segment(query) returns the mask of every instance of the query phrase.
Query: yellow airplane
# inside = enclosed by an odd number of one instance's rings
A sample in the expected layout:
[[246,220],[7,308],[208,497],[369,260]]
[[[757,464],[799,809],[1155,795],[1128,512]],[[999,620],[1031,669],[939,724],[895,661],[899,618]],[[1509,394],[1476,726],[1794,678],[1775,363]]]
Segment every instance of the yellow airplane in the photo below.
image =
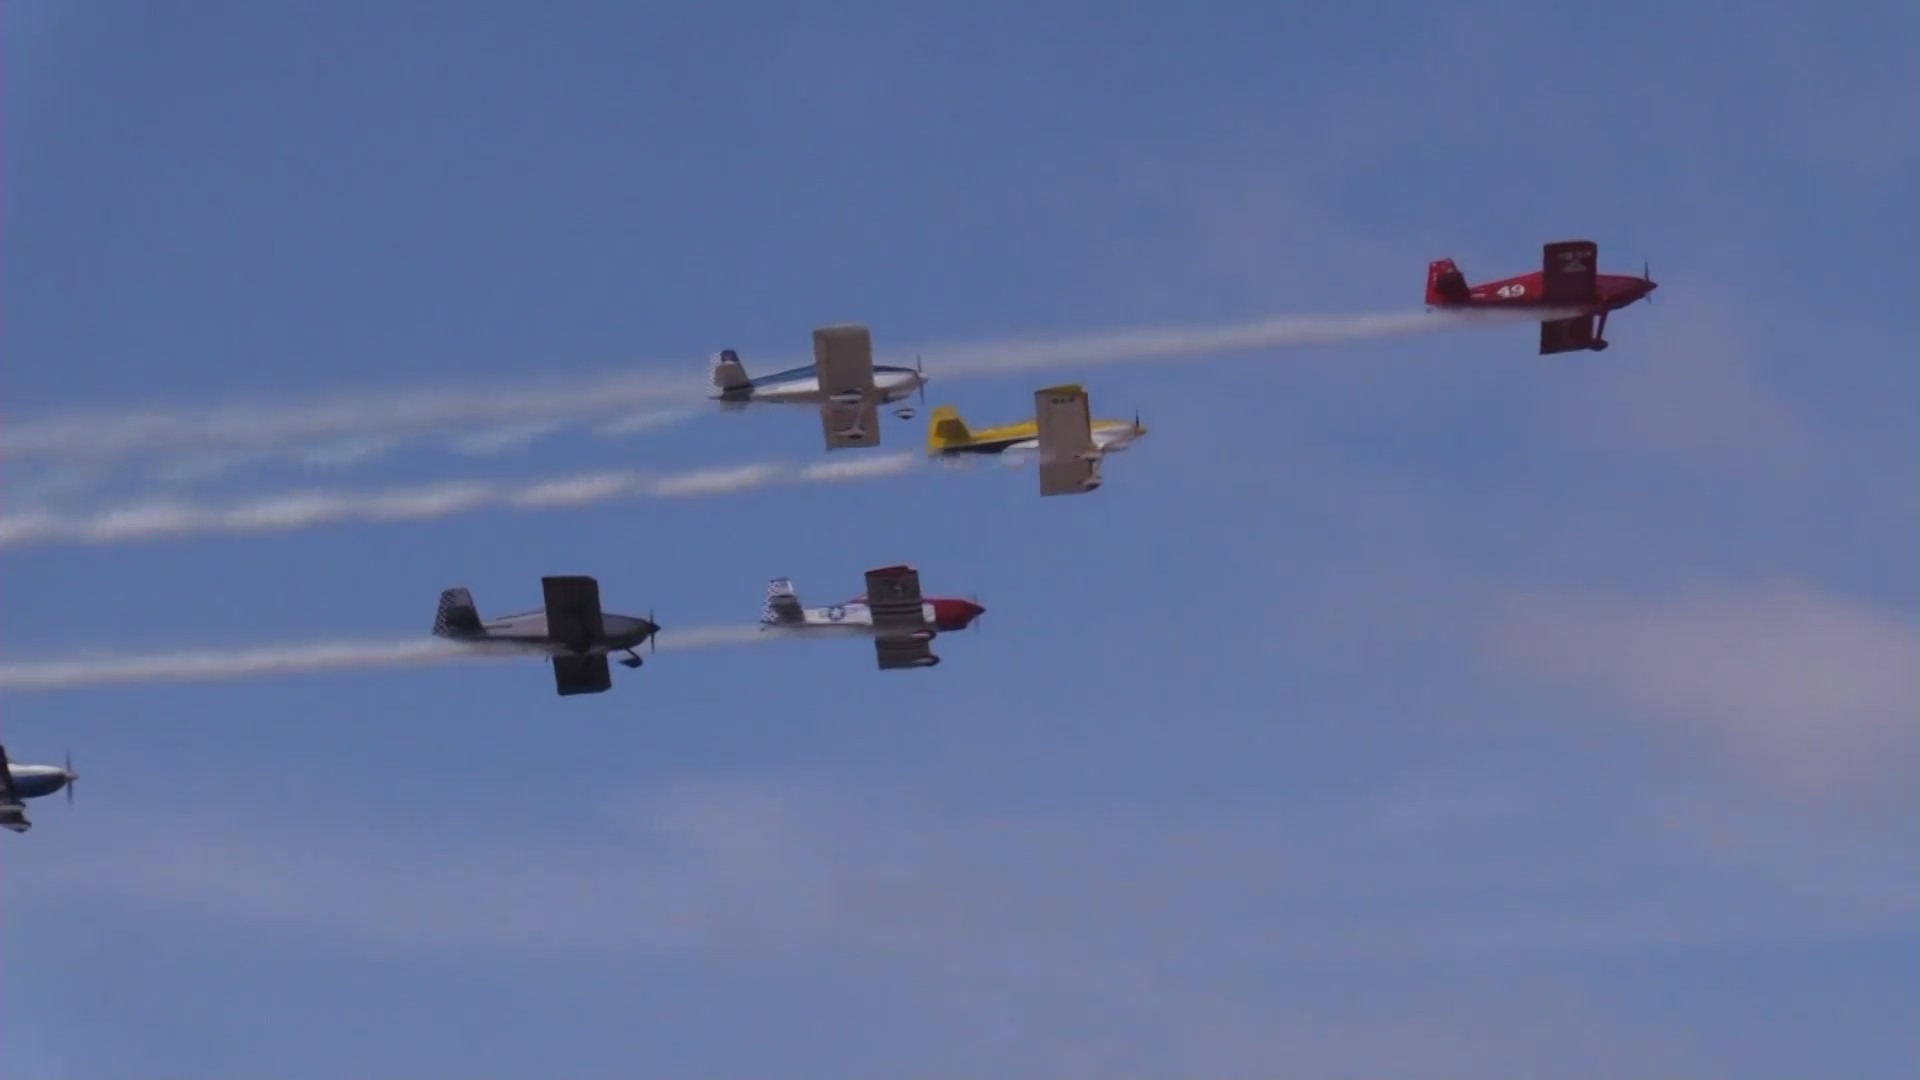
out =
[[975,430],[969,428],[952,405],[939,406],[930,414],[927,441],[928,456],[952,459],[964,455],[1036,452],[1040,462],[1041,496],[1087,493],[1100,487],[1099,463],[1107,454],[1127,449],[1134,440],[1148,433],[1137,413],[1132,422],[1091,419],[1087,393],[1078,384],[1046,387],[1035,392],[1035,420]]

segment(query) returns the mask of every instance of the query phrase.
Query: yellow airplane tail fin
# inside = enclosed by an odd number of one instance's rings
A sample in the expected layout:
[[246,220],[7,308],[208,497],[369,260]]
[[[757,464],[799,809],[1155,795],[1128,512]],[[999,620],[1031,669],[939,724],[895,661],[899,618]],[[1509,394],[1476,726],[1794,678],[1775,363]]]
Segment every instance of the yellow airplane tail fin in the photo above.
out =
[[967,444],[972,440],[970,431],[953,406],[945,405],[936,408],[930,413],[926,447],[928,454],[934,454],[946,449]]

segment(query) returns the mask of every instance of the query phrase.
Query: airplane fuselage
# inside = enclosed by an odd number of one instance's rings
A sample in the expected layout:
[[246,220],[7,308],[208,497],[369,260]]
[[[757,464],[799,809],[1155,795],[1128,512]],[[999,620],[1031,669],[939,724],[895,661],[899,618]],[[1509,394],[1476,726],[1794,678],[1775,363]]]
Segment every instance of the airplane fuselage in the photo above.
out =
[[[1012,454],[1016,457],[1039,453],[1039,440],[1033,424],[1012,425],[1013,434],[998,437],[993,429],[983,430],[968,443],[940,448],[936,456],[949,457],[963,455]],[[1091,436],[1096,450],[1102,454],[1125,451],[1138,438],[1146,433],[1146,429],[1129,421],[1097,420],[1091,426]]]
[[1584,315],[1597,315],[1621,309],[1646,298],[1658,285],[1645,277],[1628,275],[1600,274],[1595,276],[1595,295],[1587,302],[1550,301],[1544,300],[1540,273],[1538,272],[1470,287],[1464,300],[1428,304],[1430,310],[1450,311],[1473,310],[1523,313],[1539,321],[1548,322]]
[[15,794],[22,799],[30,799],[44,797],[58,792],[68,784],[73,777],[67,770],[58,766],[13,764],[9,763],[8,769]]
[[[876,633],[871,610],[864,601],[854,600],[843,604],[802,609],[800,620],[765,625],[762,629],[789,632],[842,634],[871,636]],[[922,611],[929,635],[965,629],[985,610],[972,601],[955,598],[935,598],[922,601]]]
[[566,642],[549,638],[545,612],[539,611],[484,620],[478,633],[449,636],[449,640],[478,651],[516,653],[547,656],[604,655],[630,651],[644,643],[657,628],[651,621],[638,617],[608,613],[602,615],[603,635],[583,650],[576,649]]
[[[809,365],[753,379],[745,385],[712,393],[709,398],[737,407],[752,403],[820,405],[835,397],[835,393],[821,387],[815,366]],[[890,404],[913,396],[924,380],[922,374],[910,368],[877,365],[873,367],[874,399],[881,404]]]

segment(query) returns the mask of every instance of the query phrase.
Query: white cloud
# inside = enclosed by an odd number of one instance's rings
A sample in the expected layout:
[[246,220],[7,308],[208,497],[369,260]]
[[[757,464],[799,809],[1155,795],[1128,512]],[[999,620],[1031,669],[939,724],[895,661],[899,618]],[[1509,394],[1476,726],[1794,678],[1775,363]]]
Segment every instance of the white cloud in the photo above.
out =
[[1740,302],[1694,282],[1683,303],[1623,312],[1614,327],[1633,340],[1591,362],[1565,365],[1545,395],[1540,438],[1570,437],[1601,453],[1625,452],[1641,463],[1741,475],[1784,496],[1801,490],[1806,480],[1830,471],[1824,468],[1847,433],[1817,432],[1804,414],[1767,383],[1759,358],[1768,355],[1764,340],[1757,340]]
[[1920,632],[1911,618],[1800,585],[1774,582],[1745,588],[1693,589],[1645,599],[1593,594],[1533,595],[1515,598],[1496,618],[1490,640],[1497,657],[1521,670],[1617,697],[1657,718],[1679,721],[1770,776],[1803,789],[1842,793],[1863,782],[1913,787],[1920,729]]
[[58,823],[69,834],[11,888],[12,906],[103,901],[169,917],[288,928],[381,951],[480,952],[511,955],[687,953],[719,966],[919,972],[935,987],[1047,967],[1093,983],[1117,963],[1186,966],[1223,978],[1241,963],[1267,968],[1535,957],[1635,945],[1887,928],[1905,924],[1917,910],[1910,873],[1893,873],[1869,851],[1831,855],[1816,888],[1801,875],[1798,852],[1748,848],[1728,855],[1642,811],[1568,815],[1565,795],[1518,782],[1360,792],[1345,805],[1172,815],[1124,805],[1091,812],[959,816],[920,805],[904,793],[846,791],[805,782],[686,780],[610,808],[596,822],[530,827],[519,807],[474,805],[443,827],[383,821],[349,801],[327,807],[324,819],[236,817],[223,807],[171,807],[166,815],[101,813]]

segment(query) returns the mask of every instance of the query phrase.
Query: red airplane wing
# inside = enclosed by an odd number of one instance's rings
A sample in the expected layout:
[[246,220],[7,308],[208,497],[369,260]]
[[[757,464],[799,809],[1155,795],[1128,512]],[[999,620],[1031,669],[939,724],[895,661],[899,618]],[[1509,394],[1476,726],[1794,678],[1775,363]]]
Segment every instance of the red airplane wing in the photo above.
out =
[[1590,349],[1595,336],[1595,317],[1588,314],[1560,320],[1541,322],[1539,354],[1546,355]]
[[1596,275],[1597,247],[1592,241],[1570,240],[1543,245],[1542,294],[1539,299],[1545,303],[1593,303],[1597,298]]

